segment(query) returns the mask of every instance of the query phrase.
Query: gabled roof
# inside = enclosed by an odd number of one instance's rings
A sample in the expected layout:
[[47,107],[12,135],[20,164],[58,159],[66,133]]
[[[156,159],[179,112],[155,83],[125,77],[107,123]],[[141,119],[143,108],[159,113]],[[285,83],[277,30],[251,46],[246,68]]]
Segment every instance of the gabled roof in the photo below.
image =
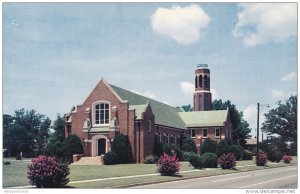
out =
[[142,118],[142,113],[145,112],[146,109],[148,104],[142,104],[140,105],[129,105],[129,110],[131,110],[135,109],[135,115],[137,120],[141,120]]
[[[126,90],[116,86],[110,84],[111,88],[123,99],[121,100],[127,100],[129,104],[129,108],[131,109],[134,107],[138,108],[135,110],[141,111],[141,110],[149,100],[150,105],[155,116],[155,124],[171,127],[185,129],[187,129],[185,124],[184,122],[179,115],[178,112],[181,112],[181,109],[173,107],[163,103],[157,101],[137,94]],[[140,105],[141,106],[136,106],[136,105]]]
[[212,110],[210,111],[205,111],[185,112],[180,112],[178,113],[183,121],[186,123],[186,127],[200,127],[219,126],[224,126],[224,122],[226,122],[228,113],[228,110]]

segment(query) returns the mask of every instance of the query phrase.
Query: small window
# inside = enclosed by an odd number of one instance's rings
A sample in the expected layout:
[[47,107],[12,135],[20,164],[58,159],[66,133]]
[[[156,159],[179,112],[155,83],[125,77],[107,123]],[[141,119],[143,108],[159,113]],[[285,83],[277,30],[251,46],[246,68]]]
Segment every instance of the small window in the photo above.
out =
[[150,120],[148,120],[148,132],[151,132],[152,128],[152,124]]
[[191,138],[195,138],[195,129],[191,129]]
[[218,137],[219,139],[220,135],[220,128],[216,128],[215,131],[215,137]]
[[164,133],[163,136],[162,143],[168,143],[168,138],[167,134]]
[[170,144],[175,144],[175,138],[171,133],[170,138]]
[[207,129],[202,129],[202,134],[203,138],[207,138]]

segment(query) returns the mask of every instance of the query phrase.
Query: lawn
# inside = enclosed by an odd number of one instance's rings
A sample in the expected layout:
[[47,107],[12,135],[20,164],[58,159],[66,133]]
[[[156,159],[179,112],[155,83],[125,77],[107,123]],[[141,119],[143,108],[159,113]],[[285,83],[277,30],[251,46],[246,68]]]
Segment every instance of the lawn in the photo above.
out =
[[[154,182],[176,180],[186,178],[200,177],[207,176],[245,171],[276,167],[286,166],[288,165],[283,163],[275,164],[269,162],[266,167],[258,167],[250,160],[246,161],[237,161],[237,170],[223,170],[220,168],[204,170],[196,170],[190,166],[188,162],[181,162],[181,173],[177,176],[173,176],[173,177],[156,175],[114,179],[106,180],[101,180],[90,182],[73,182],[76,181],[108,178],[151,174],[156,173],[156,164],[127,164],[107,166],[103,165],[98,165],[80,166],[70,165],[70,181],[69,186],[83,188],[94,188],[117,187],[122,187],[130,185]],[[24,186],[29,184],[26,173],[27,173],[27,166],[31,161],[21,161],[11,160],[11,165],[3,165],[3,187]],[[293,157],[292,165],[297,165],[297,157]]]

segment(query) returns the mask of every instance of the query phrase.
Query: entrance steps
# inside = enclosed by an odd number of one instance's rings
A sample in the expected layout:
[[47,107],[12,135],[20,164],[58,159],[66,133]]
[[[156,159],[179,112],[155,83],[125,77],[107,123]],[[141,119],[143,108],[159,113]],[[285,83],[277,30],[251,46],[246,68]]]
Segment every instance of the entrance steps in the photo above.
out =
[[84,157],[80,158],[77,162],[72,163],[71,165],[100,165],[102,164],[101,160],[101,156],[98,156],[94,157]]

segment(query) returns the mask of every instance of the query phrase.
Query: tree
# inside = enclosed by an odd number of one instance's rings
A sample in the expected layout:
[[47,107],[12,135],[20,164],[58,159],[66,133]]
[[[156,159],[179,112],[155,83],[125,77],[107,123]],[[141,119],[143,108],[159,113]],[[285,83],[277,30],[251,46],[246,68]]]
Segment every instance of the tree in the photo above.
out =
[[217,148],[217,142],[208,138],[208,140],[207,138],[201,146],[201,155],[202,155],[208,152],[216,154]]
[[185,105],[181,106],[181,110],[182,108],[184,111],[185,112],[189,112],[193,111],[193,107],[191,107],[190,103],[189,105]]
[[12,156],[16,155],[22,151],[25,156],[33,156],[35,152],[40,153],[42,146],[46,143],[49,136],[49,129],[51,124],[51,120],[49,118],[42,114],[37,113],[35,110],[31,110],[19,109],[21,110],[16,110],[13,116],[7,115],[8,114],[3,115],[3,127],[4,133],[3,131],[4,137],[3,135],[4,141],[4,148],[8,149]]
[[224,102],[221,100],[214,100],[212,104],[212,109],[215,110],[226,110],[228,107],[232,125],[232,138],[234,143],[239,143],[237,144],[244,145],[245,143],[245,139],[250,137],[249,133],[251,132],[251,128],[250,130],[249,125],[243,118],[243,113],[238,111],[236,107],[236,105],[232,104],[231,101],[228,100]]
[[54,130],[54,133],[51,134],[45,147],[43,152],[44,152],[45,155],[54,156],[55,156],[58,158],[64,157],[63,156],[62,147],[65,139],[64,128],[64,118],[59,115],[58,114],[56,119],[53,123],[52,129]]
[[183,134],[180,137],[180,143],[181,141],[180,146],[181,144],[180,148],[184,151],[189,152],[196,152],[196,145],[194,141],[189,135]]
[[129,139],[127,135],[121,135],[123,134],[116,136],[112,143],[111,147],[111,151],[116,153],[117,154],[119,158],[119,162],[122,164],[129,163],[133,162],[133,156],[131,146]]
[[[265,115],[265,120],[263,124],[262,125],[262,131],[268,134],[269,135],[279,135],[282,142],[286,144],[291,143],[292,147],[292,149],[295,149],[297,144],[297,95],[293,96],[292,96],[284,103],[283,103],[279,100],[278,105],[276,108],[272,109],[267,113]],[[291,153],[296,153],[296,150],[292,150]]]
[[62,158],[63,160],[68,162],[72,161],[72,158],[74,154],[83,154],[84,151],[81,139],[77,136],[77,135],[74,134],[70,135],[64,140],[62,148],[63,158]]
[[278,107],[275,108],[270,110],[269,112],[265,114],[265,120],[263,124],[262,125],[262,131],[263,131],[269,135],[273,135],[275,134],[281,136],[285,142],[297,142],[297,96],[292,96],[284,103],[283,104],[280,100],[278,103]]

